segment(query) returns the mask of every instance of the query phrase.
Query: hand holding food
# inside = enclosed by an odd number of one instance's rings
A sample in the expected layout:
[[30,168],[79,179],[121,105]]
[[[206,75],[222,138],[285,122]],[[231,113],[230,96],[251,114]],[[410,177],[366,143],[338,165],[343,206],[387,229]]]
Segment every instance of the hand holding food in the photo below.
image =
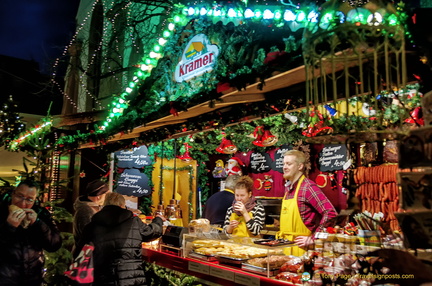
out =
[[246,210],[245,206],[242,202],[238,201],[240,202],[236,202],[234,206],[234,211],[237,211],[242,213],[242,214],[247,211]]
[[25,211],[26,215],[27,216],[23,219],[26,221],[27,225],[32,225],[37,220],[37,216],[36,212],[32,209],[22,209]]
[[25,228],[27,228],[30,222],[29,221],[26,216],[26,212],[22,209],[19,207],[15,205],[9,205],[9,214],[7,218],[7,222],[15,228],[21,225]]

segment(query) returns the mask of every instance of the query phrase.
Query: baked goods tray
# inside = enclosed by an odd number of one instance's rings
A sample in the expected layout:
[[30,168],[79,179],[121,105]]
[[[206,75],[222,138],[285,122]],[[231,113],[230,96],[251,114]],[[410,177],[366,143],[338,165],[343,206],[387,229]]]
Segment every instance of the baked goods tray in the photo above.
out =
[[192,258],[209,262],[216,261],[217,261],[217,258],[215,256],[211,255],[207,255],[201,254],[195,252],[191,252],[187,255]]
[[256,274],[265,275],[275,276],[276,275],[280,272],[279,268],[269,269],[271,270],[267,271],[267,268],[265,268],[253,265],[246,263],[242,263],[242,265],[241,269],[246,271],[251,272]]
[[239,258],[234,258],[226,256],[222,256],[216,255],[218,256],[215,256],[217,260],[221,263],[236,265],[241,266],[241,264],[248,260],[249,259]]
[[296,243],[293,241],[282,239],[278,239],[274,240],[270,239],[259,239],[254,241],[255,244],[269,246],[274,246],[291,245]]

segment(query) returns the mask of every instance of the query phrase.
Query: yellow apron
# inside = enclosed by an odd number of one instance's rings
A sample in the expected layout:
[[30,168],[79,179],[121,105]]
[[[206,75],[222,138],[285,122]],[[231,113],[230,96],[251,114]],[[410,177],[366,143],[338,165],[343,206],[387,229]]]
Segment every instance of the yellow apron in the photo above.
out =
[[[240,237],[256,237],[251,233],[247,227],[246,222],[243,216],[244,215],[238,215],[234,212],[233,212],[230,217],[230,221],[235,220],[237,220],[239,223],[237,227],[233,229],[232,235],[234,235]],[[253,218],[252,212],[248,212],[252,220]]]
[[[294,198],[290,199],[283,199],[281,210],[280,221],[280,230],[277,234],[277,238],[281,238],[289,240],[294,241],[295,237],[300,236],[310,236],[311,232],[306,226],[301,218],[299,209],[297,201],[298,193],[305,176],[302,175],[299,180],[296,188]],[[289,247],[284,249],[284,253],[287,255],[302,256],[306,251],[306,250],[297,246]]]

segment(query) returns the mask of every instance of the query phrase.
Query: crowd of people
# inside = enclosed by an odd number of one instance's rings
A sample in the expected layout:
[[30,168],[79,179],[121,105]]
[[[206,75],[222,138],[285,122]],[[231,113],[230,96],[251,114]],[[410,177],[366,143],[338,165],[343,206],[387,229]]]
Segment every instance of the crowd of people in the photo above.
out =
[[[94,285],[146,285],[145,273],[143,267],[141,250],[142,242],[151,241],[160,237],[163,232],[164,216],[156,216],[151,223],[147,224],[126,207],[126,201],[122,195],[110,191],[107,184],[98,179],[88,184],[84,195],[78,197],[74,204],[73,234],[75,242],[72,252],[75,258],[85,244],[92,244],[94,248],[93,256],[94,266]],[[44,251],[53,252],[59,249],[62,244],[60,232],[48,210],[40,205],[38,198],[38,187],[33,181],[23,181],[10,193],[5,194],[0,203],[0,285],[17,285],[40,286],[43,282]],[[283,164],[283,175],[286,180],[285,195],[282,201],[279,224],[280,228],[277,237],[295,241],[296,246],[290,248],[286,254],[301,255],[313,244],[313,233],[320,230],[325,223],[337,215],[334,207],[316,184],[305,176],[306,155],[299,151],[291,150],[285,154]],[[204,215],[213,224],[221,225],[221,230],[229,235],[241,237],[259,237],[265,223],[266,217],[264,206],[253,196],[253,182],[250,177],[231,174],[226,179],[224,188],[209,198],[206,205]]]

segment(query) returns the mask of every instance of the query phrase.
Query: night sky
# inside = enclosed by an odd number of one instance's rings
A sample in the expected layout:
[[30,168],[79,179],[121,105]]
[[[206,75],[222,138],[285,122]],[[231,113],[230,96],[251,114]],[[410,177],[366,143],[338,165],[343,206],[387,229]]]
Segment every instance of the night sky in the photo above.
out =
[[80,0],[0,0],[0,55],[4,55],[27,60],[34,60],[38,62],[41,70],[48,70],[53,64],[56,58],[62,55],[65,47],[73,37],[75,29],[75,18]]

